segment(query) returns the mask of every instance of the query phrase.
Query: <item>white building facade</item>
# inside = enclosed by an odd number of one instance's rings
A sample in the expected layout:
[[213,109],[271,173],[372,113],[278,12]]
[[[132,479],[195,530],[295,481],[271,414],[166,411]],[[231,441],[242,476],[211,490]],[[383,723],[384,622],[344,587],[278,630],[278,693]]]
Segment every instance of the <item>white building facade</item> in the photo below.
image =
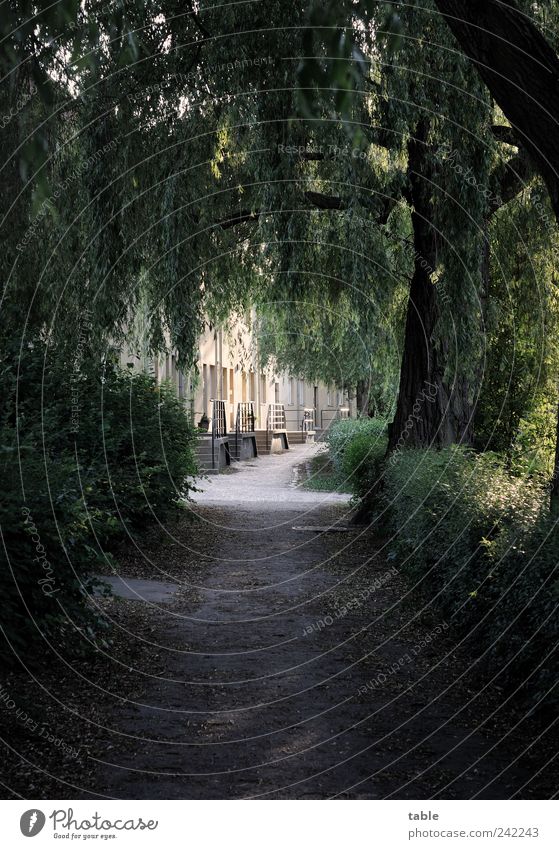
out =
[[315,428],[323,431],[339,414],[355,416],[355,400],[346,388],[326,385],[320,382],[315,383],[275,370],[273,366],[261,367],[251,330],[242,319],[230,321],[226,329],[208,324],[199,341],[196,367],[186,374],[177,367],[177,355],[172,351],[154,358],[136,355],[130,351],[121,353],[122,366],[151,373],[159,383],[166,381],[173,383],[177,393],[189,410],[196,426],[211,420],[213,399],[225,401],[228,430],[234,432],[237,405],[242,402],[253,402],[256,430],[266,429],[269,404],[284,405],[287,431],[300,430],[306,413],[312,412]]

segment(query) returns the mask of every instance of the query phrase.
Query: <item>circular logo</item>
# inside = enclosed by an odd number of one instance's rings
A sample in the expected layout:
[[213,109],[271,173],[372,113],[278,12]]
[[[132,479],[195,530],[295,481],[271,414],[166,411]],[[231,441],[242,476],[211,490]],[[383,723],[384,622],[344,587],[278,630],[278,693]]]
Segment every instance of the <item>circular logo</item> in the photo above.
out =
[[30,837],[36,836],[43,828],[46,822],[46,818],[43,812],[37,809],[31,809],[22,814],[20,821],[20,828],[23,835]]

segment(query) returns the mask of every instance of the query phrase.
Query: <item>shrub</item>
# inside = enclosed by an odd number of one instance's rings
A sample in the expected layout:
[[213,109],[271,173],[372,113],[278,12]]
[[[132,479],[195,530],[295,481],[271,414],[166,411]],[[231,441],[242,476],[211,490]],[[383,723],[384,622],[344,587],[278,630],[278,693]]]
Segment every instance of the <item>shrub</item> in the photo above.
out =
[[329,429],[327,439],[331,460],[340,477],[353,493],[355,500],[366,498],[378,479],[381,461],[387,450],[387,422],[381,418],[363,418],[336,420]]
[[17,655],[28,664],[41,657],[37,650],[42,638],[59,650],[71,641],[78,654],[83,647],[79,633],[84,633],[91,639],[103,639],[104,624],[87,602],[89,593],[97,582],[93,576],[95,571],[106,571],[107,567],[102,550],[96,543],[85,505],[75,481],[75,470],[71,455],[67,453],[54,460],[28,445],[18,454],[6,441],[12,435],[4,428],[2,432],[2,456],[3,500],[0,508],[3,542],[0,577],[2,604],[0,619],[4,640],[0,645],[0,659],[12,666]]
[[559,534],[556,521],[548,512],[548,492],[538,482],[509,474],[496,454],[477,454],[464,449],[454,448],[441,451],[407,450],[386,466],[383,499],[394,541],[393,556],[398,558],[403,570],[444,618],[454,618],[471,637],[470,644],[479,654],[484,654],[500,668],[508,667],[503,676],[512,686],[532,676],[532,696],[538,696],[557,679],[557,670],[551,657],[538,668],[557,639],[555,613],[559,599],[557,570]]
[[82,471],[86,503],[117,517],[124,530],[141,528],[153,522],[164,522],[175,509],[178,503],[187,497],[191,485],[189,479],[196,471],[193,455],[194,432],[184,408],[171,386],[164,384],[160,386],[148,375],[121,371],[113,365],[93,377],[83,393],[87,396],[85,412],[81,417],[77,442]]
[[354,475],[366,475],[364,465],[368,463],[372,466],[377,459],[383,456],[386,451],[387,441],[387,422],[383,419],[357,418],[359,419],[340,419],[332,424],[328,432],[327,440],[331,458],[334,466],[353,482]]
[[76,369],[38,342],[20,357],[18,352],[5,359],[0,376],[0,388],[6,401],[0,423],[0,458],[4,492],[0,510],[3,544],[0,586],[3,602],[0,622],[5,640],[0,647],[0,659],[13,663],[15,652],[29,663],[42,636],[58,647],[70,647],[79,652],[89,640],[103,639],[104,625],[89,602],[89,593],[96,582],[95,573],[106,572],[117,544],[129,534],[136,533],[155,522],[164,522],[188,494],[190,475],[194,474],[193,445],[194,435],[188,417],[169,386],[160,387],[147,375],[123,372],[113,362],[105,365],[91,356]]
[[347,481],[356,499],[366,499],[373,489],[380,476],[381,462],[386,454],[387,440],[383,438],[376,439],[365,433],[359,433],[347,443],[342,456],[341,467],[341,472],[345,481]]

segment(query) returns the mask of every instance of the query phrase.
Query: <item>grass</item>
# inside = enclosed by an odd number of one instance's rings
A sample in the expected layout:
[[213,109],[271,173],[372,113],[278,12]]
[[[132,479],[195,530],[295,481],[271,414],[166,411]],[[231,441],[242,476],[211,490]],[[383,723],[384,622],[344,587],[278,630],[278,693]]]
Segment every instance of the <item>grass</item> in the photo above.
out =
[[302,484],[302,488],[306,490],[323,492],[332,491],[343,493],[351,493],[350,486],[343,476],[333,465],[328,452],[323,452],[312,458],[306,465],[307,478]]

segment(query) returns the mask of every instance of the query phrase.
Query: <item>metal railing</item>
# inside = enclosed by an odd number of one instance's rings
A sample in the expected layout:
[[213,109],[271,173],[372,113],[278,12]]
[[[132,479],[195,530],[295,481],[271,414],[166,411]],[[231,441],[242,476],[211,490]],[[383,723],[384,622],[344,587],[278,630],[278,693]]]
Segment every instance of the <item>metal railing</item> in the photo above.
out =
[[254,433],[255,429],[255,419],[254,406],[253,402],[238,402],[237,407],[235,430],[235,448],[237,459],[239,455],[239,435],[246,433]]
[[237,404],[236,423],[236,431],[240,433],[252,433],[255,429],[255,420],[254,405],[252,401],[250,402],[241,402]]
[[266,442],[268,450],[270,446],[270,436],[274,431],[281,430],[286,430],[286,419],[285,408],[283,404],[274,403],[268,405],[268,410],[266,420]]
[[274,403],[268,405],[268,408],[266,424],[266,429],[271,431],[278,430],[286,430],[286,418],[285,409],[283,404]]
[[211,399],[212,415],[212,468],[215,468],[215,440],[219,438],[227,436],[226,403],[224,400],[219,400]]
[[302,433],[306,433],[314,431],[315,427],[315,413],[314,408],[304,408],[302,421],[301,426]]

